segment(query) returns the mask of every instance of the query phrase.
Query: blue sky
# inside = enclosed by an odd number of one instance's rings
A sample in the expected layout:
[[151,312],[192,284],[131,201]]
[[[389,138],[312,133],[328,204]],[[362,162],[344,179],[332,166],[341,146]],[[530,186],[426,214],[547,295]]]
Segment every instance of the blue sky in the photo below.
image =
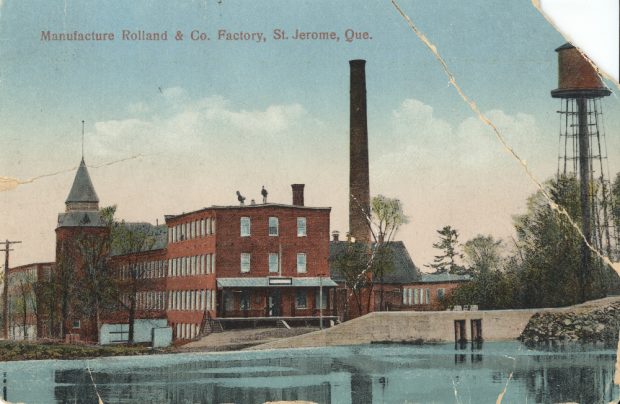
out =
[[[399,233],[419,266],[432,260],[435,229],[450,223],[461,231],[464,240],[481,232],[510,237],[512,215],[521,212],[534,186],[458,96],[429,50],[420,42],[388,0],[359,3],[335,1],[187,1],[177,5],[167,1],[3,1],[0,7],[0,130],[3,146],[0,150],[0,176],[24,179],[77,167],[80,156],[80,120],[86,120],[86,163],[95,166],[143,153],[142,158],[90,170],[102,204],[119,204],[119,215],[129,220],[161,221],[164,214],[187,211],[214,204],[235,203],[235,190],[258,199],[261,184],[269,188],[272,201],[289,202],[291,182],[305,182],[308,204],[333,207],[332,230],[346,231],[348,165],[348,59],[366,58],[372,195],[380,193],[401,198],[412,221]],[[466,93],[492,118],[542,181],[555,173],[559,124],[556,113],[559,103],[548,94],[557,85],[555,48],[565,41],[527,1],[400,1],[401,7],[437,47]],[[0,209],[9,212],[0,222],[1,236],[25,240],[13,259],[18,263],[53,259],[55,222],[71,184],[73,172],[66,172],[0,193]],[[618,101],[614,94],[604,102],[612,174],[620,168]],[[41,30],[114,32],[118,39],[109,43],[40,41]],[[273,41],[270,34],[274,30],[335,31],[342,37],[339,42]],[[168,42],[124,42],[119,39],[122,29],[169,32]],[[265,32],[267,43],[216,41],[217,30]],[[370,33],[372,40],[346,43],[342,34],[349,28]],[[192,42],[187,35],[196,28],[212,37],[209,42]],[[185,34],[183,42],[172,39],[178,30]]]

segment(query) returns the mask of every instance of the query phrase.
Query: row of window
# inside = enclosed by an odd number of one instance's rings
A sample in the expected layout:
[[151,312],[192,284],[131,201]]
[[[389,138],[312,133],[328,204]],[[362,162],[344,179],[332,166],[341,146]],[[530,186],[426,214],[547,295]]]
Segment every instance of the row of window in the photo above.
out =
[[167,262],[164,260],[140,262],[131,265],[129,264],[124,264],[120,269],[120,279],[132,279],[131,272],[134,271],[137,279],[156,278],[165,277],[166,273]]
[[200,327],[199,324],[191,323],[177,323],[174,325],[176,333],[176,339],[192,339],[197,337],[200,331]]
[[[304,289],[297,289],[295,299],[295,309],[304,309],[309,308],[308,303],[308,290]],[[239,302],[239,310],[250,310],[252,305],[251,302],[251,295],[249,291],[244,291],[240,293]],[[325,289],[322,296],[322,303],[320,306],[320,290],[315,290],[315,308],[327,309],[328,293]],[[234,310],[234,299],[233,295],[229,293],[225,293],[224,300],[224,306],[226,311],[230,311]],[[257,300],[258,304],[261,300]]]
[[[240,217],[240,237],[247,237],[251,236],[251,217]],[[268,236],[279,236],[279,219],[276,217],[269,217],[268,222]],[[304,237],[307,235],[306,224],[306,217],[297,217],[297,237]]]
[[168,237],[168,242],[171,243],[202,237],[209,235],[215,234],[216,223],[215,218],[202,218],[204,219],[197,220],[176,225],[169,228]]
[[204,255],[185,257],[174,258],[169,260],[168,271],[168,276],[186,276],[210,274],[215,273],[215,254],[204,254]]
[[201,290],[196,290],[168,291],[168,308],[171,310],[202,310],[200,311],[209,310],[215,310],[216,304],[216,295],[215,290]]
[[9,272],[8,277],[8,287],[11,288],[15,286],[19,286],[22,284],[30,284],[36,282],[37,278],[37,270],[36,266],[34,266],[26,270],[15,271]]
[[[164,291],[144,291],[136,293],[136,310],[165,310],[165,298],[166,296]],[[123,303],[128,307],[130,303],[128,295],[124,295],[122,298]]]
[[[268,264],[270,273],[276,273],[280,272],[280,255],[277,253],[269,253]],[[240,269],[241,273],[249,273],[251,270],[251,253],[241,253],[240,258]],[[297,262],[296,267],[297,273],[307,273],[307,261],[305,253],[297,253]]]
[[403,288],[403,305],[411,305],[426,304],[430,304],[430,289],[426,288],[427,289],[417,288]]

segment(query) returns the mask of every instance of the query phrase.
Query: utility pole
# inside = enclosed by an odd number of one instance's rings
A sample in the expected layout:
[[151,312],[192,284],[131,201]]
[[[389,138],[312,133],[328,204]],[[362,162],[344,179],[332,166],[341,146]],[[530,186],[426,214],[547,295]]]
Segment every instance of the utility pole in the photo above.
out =
[[9,336],[8,329],[8,280],[9,258],[9,252],[13,250],[9,247],[13,244],[18,244],[22,241],[10,241],[7,239],[4,244],[5,244],[5,248],[2,250],[0,250],[5,252],[5,260],[3,282],[4,282],[3,289],[3,338],[7,341]]

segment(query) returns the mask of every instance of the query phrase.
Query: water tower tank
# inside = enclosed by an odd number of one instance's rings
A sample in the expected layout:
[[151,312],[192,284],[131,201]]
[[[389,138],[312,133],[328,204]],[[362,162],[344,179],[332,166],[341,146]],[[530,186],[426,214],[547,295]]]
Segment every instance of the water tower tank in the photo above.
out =
[[556,49],[558,53],[558,88],[550,92],[553,98],[593,98],[611,95],[611,92],[604,85],[599,75],[589,61],[570,43],[567,43]]

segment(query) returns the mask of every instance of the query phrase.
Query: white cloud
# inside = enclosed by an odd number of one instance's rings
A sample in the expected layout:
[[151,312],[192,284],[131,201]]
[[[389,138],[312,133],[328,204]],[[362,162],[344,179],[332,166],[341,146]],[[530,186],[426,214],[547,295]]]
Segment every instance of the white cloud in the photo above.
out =
[[229,151],[233,148],[258,146],[264,141],[272,141],[285,133],[300,131],[307,123],[317,124],[300,104],[270,105],[263,109],[249,110],[237,108],[229,101],[219,96],[214,96],[192,100],[184,89],[177,87],[161,89],[162,99],[157,98],[148,103],[142,102],[128,105],[130,116],[124,119],[97,122],[94,126],[94,133],[88,135],[87,139],[95,144],[91,148],[98,156],[113,157],[138,153],[182,153],[194,151],[199,147]]
[[[513,231],[511,216],[521,210],[528,196],[535,188],[514,158],[508,154],[491,129],[474,116],[457,123],[450,123],[436,115],[432,107],[414,99],[409,99],[402,102],[392,114],[391,131],[384,136],[391,141],[380,144],[382,152],[374,151],[377,157],[371,160],[371,194],[381,193],[401,199],[412,221],[400,231],[399,237],[406,242],[419,265],[431,262],[434,252],[431,244],[437,240],[435,230],[449,224],[461,231],[463,242],[479,233],[489,233],[501,237],[508,237]],[[541,162],[536,173],[542,180],[553,174],[555,146],[558,140],[551,134],[543,135],[535,119],[530,115],[519,113],[512,115],[500,110],[490,110],[485,113],[498,128],[509,144],[525,159]]]

